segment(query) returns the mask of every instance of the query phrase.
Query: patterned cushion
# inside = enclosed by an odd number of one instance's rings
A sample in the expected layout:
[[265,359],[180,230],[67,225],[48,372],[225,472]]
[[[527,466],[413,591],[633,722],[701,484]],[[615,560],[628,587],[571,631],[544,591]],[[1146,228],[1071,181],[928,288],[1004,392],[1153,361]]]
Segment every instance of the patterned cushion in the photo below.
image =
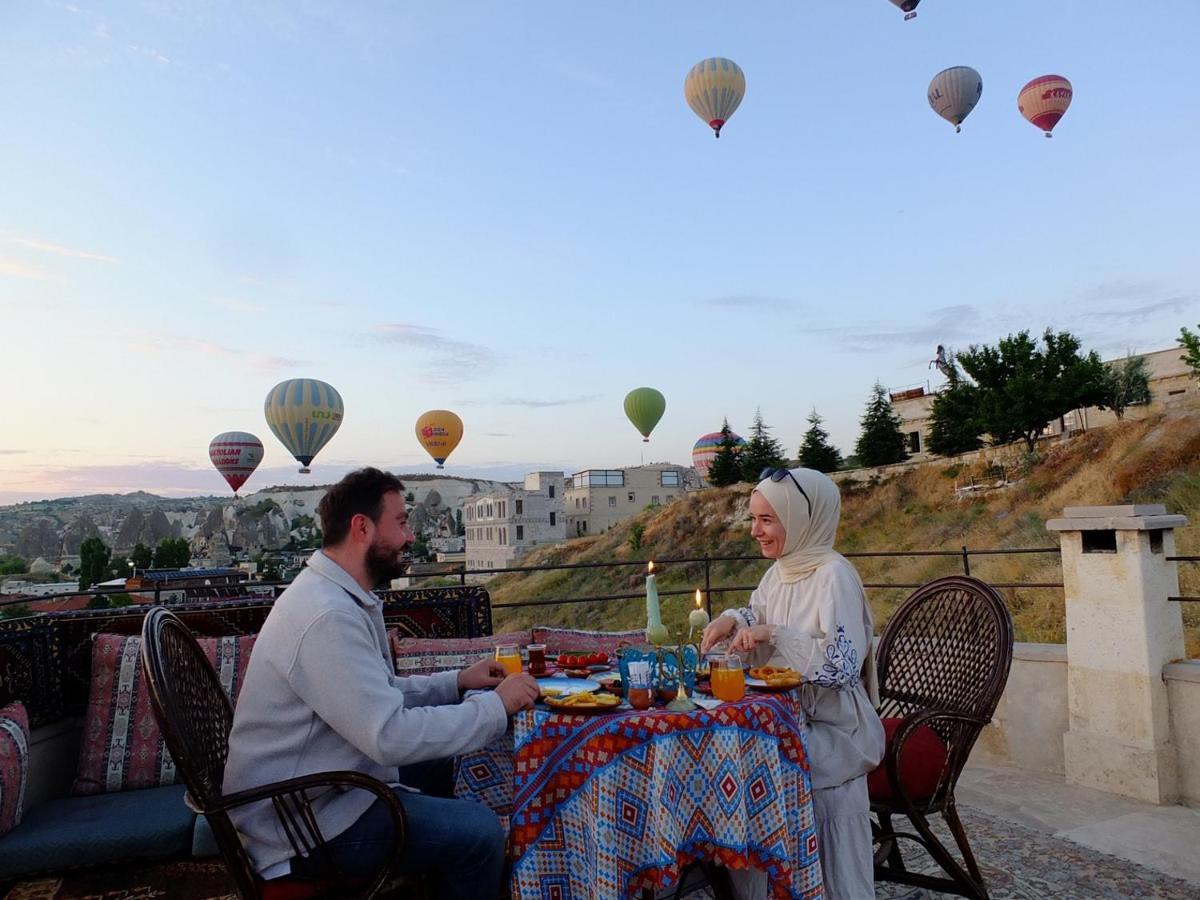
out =
[[563,652],[577,651],[588,652],[604,652],[612,655],[622,644],[639,644],[645,642],[645,630],[639,630],[620,632],[603,632],[556,628],[533,628],[533,642],[546,644],[546,653],[553,655]]
[[397,675],[426,675],[445,671],[462,669],[481,659],[490,657],[498,644],[511,643],[523,648],[531,642],[529,631],[513,632],[475,638],[454,638],[434,639],[402,637],[393,629],[391,633],[393,654]]
[[[73,788],[73,794],[84,795],[170,785],[176,782],[175,765],[168,752],[153,715],[148,688],[143,680],[140,636],[98,634],[92,652],[90,694],[81,744],[78,773]],[[256,635],[219,637],[201,637],[197,639],[219,676],[222,686],[235,703],[244,677]]]
[[24,705],[19,700],[0,709],[0,835],[4,835],[21,822],[28,774],[29,722]]

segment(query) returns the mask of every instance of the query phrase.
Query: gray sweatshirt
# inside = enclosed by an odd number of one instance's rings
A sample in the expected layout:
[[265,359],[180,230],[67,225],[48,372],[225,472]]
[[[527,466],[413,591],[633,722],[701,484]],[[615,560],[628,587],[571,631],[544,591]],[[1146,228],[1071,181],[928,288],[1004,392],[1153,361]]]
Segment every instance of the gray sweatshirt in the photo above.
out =
[[[456,672],[404,677],[395,675],[379,597],[362,589],[344,569],[318,550],[309,560],[308,565],[275,603],[257,638],[236,708],[222,790],[230,793],[310,773],[352,769],[394,785],[399,766],[476,750],[505,731],[508,719],[502,702],[493,691],[460,700]],[[268,801],[230,813],[252,861],[265,878],[287,873],[293,852]],[[323,835],[330,840],[353,824],[376,798],[363,790],[334,790],[314,800],[314,807]]]

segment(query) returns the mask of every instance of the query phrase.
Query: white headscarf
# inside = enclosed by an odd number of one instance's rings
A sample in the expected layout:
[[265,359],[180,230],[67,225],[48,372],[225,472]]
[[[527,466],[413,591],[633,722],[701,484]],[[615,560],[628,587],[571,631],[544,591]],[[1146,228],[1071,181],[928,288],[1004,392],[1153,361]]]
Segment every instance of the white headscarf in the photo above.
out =
[[[809,577],[821,564],[842,558],[833,548],[840,517],[841,497],[837,485],[825,474],[805,468],[790,469],[791,477],[785,475],[779,480],[763,479],[755,489],[772,507],[785,529],[784,554],[776,560],[775,565],[780,581],[788,585]],[[796,488],[799,483],[808,499]]]
[[[803,489],[804,496],[787,475],[775,482],[769,478],[761,481],[755,489],[769,503],[785,528],[784,552],[775,562],[773,567],[782,583],[791,584],[805,579],[827,562],[844,559],[833,547],[840,518],[840,492],[836,484],[825,474],[805,468],[797,468],[789,471]],[[879,707],[878,685],[873,653],[870,647],[864,655],[861,674],[868,696],[874,706]],[[873,616],[856,570],[849,565],[859,584],[865,631],[869,641],[874,632]]]

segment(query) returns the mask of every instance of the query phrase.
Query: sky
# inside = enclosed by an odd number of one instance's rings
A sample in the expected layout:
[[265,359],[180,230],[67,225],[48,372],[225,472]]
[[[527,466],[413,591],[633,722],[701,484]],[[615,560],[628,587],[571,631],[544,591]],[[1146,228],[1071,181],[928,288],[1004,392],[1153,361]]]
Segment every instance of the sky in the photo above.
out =
[[[728,423],[744,435],[757,411],[794,455],[815,407],[841,450],[850,453],[872,384],[937,387],[934,347],[993,343],[1013,331],[1069,330],[1106,358],[1173,346],[1181,326],[1200,323],[1200,261],[1196,241],[1200,5],[1192,0],[925,1],[911,22],[886,0],[803,2],[342,2],[5,0],[0,18],[0,371],[9,389],[0,428],[0,503],[97,492],[229,493],[206,456],[209,439],[229,429],[257,433],[268,452],[246,488],[331,481],[360,464],[418,473],[433,467],[414,437],[413,422],[427,408],[456,409],[467,432],[445,474],[513,479],[532,469],[607,468],[656,461],[688,463],[695,438]],[[335,385],[346,402],[343,426],[305,477],[265,426],[262,402],[272,385],[291,377],[315,377]],[[746,97],[717,140],[683,101],[683,77],[697,60],[729,56],[747,73]],[[985,88],[961,135],[929,109],[924,93],[935,72],[957,64],[977,68]],[[1026,80],[1054,72],[1074,82],[1074,104],[1049,141],[1017,114],[1016,95]],[[622,397],[640,385],[662,390],[668,409],[646,445],[624,417]]]

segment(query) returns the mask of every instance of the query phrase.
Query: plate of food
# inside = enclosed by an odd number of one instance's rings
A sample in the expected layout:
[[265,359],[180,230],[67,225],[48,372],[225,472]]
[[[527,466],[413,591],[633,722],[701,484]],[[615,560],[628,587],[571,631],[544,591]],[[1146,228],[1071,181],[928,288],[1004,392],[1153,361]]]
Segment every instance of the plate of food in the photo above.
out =
[[759,690],[772,691],[781,691],[796,688],[801,684],[801,675],[794,670],[786,667],[766,666],[750,668],[744,681],[746,685]]
[[560,677],[546,677],[536,679],[543,698],[560,698],[580,693],[592,692],[598,689],[599,685],[597,681],[586,678]]
[[588,714],[615,711],[622,703],[621,698],[609,693],[602,693],[598,691],[584,691],[561,696],[544,696],[544,702],[546,706],[557,712],[572,714]]

